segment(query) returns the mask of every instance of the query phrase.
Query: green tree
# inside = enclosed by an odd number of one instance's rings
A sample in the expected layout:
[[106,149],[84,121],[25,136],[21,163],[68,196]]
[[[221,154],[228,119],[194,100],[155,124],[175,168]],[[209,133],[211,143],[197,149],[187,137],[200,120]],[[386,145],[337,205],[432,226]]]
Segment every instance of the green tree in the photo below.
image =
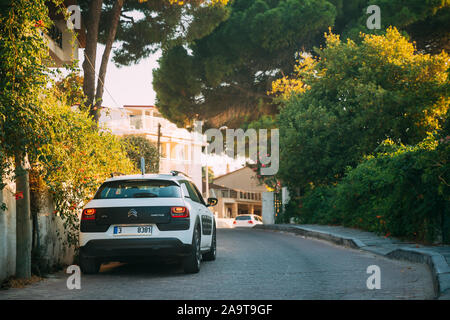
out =
[[[161,67],[154,71],[154,88],[157,93],[157,104],[162,113],[172,121],[181,126],[188,124],[196,117],[206,121],[206,125],[218,127],[225,125],[232,127],[241,125],[246,117],[252,120],[258,119],[262,114],[278,114],[278,109],[272,98],[265,95],[274,80],[292,74],[300,52],[312,52],[314,47],[324,44],[323,33],[331,26],[334,32],[359,41],[359,31],[381,34],[391,25],[396,26],[409,33],[413,40],[418,40],[421,50],[431,49],[435,52],[448,47],[449,34],[448,25],[450,5],[447,1],[435,0],[431,1],[415,0],[410,1],[396,0],[357,0],[353,1],[337,0],[310,0],[306,1],[292,0],[237,0],[232,3],[230,17],[222,23],[209,35],[184,46],[175,47],[164,51],[159,63]],[[367,15],[366,10],[372,4],[380,5],[382,30],[368,30],[366,26]],[[439,35],[443,43],[437,41]],[[434,45],[428,46],[432,41]]]
[[45,115],[39,100],[41,89],[47,82],[48,78],[44,62],[48,55],[48,51],[40,31],[45,31],[50,22],[45,1],[39,0],[31,2],[24,0],[13,0],[6,4],[0,14],[0,155],[1,167],[0,173],[2,180],[12,166],[9,160],[14,159],[17,195],[16,210],[16,231],[18,236],[16,248],[16,276],[20,278],[29,278],[31,274],[31,230],[29,184],[27,158],[36,153],[38,148],[45,139],[44,135],[35,134],[40,131],[39,122]]
[[145,161],[145,173],[159,173],[159,154],[156,145],[149,140],[145,136],[131,135],[125,135],[121,140],[124,145],[129,158],[130,158],[136,169],[136,170],[140,171],[140,166],[141,157],[144,157]]
[[355,168],[349,169],[342,180],[335,186],[316,187],[305,194],[301,199],[301,206],[291,207],[291,214],[295,212],[301,223],[340,224],[348,227],[357,228],[377,233],[382,235],[399,237],[417,241],[450,243],[450,208],[449,204],[450,196],[450,186],[447,182],[450,178],[450,173],[448,164],[450,157],[450,138],[438,139],[434,136],[430,136],[414,146],[395,145],[392,140],[387,140],[380,144],[375,155],[366,158]]
[[[84,70],[83,88],[86,98],[86,105],[90,111],[91,115],[97,121],[104,91],[104,86],[107,69],[114,43],[119,42],[120,46],[114,50],[113,62],[120,66],[136,63],[153,53],[162,46],[168,46],[172,43],[181,43],[199,38],[211,32],[214,27],[227,16],[227,11],[224,5],[229,0],[188,0],[184,1],[172,0],[79,0],[86,29],[86,46],[84,52],[83,72]],[[98,77],[96,80],[96,58],[98,42],[103,43],[105,47],[99,69]]]
[[78,70],[72,70],[69,74],[55,83],[57,90],[55,93],[60,95],[64,97],[64,98],[70,106],[77,105],[82,106],[84,102],[85,98],[83,90],[82,91],[83,77],[79,74]]
[[[68,102],[72,97],[71,95],[63,96],[56,86],[46,91],[42,90],[41,103],[46,114],[45,118],[39,124],[46,136],[46,141],[39,146],[37,153],[30,157],[34,179],[32,186],[37,196],[42,193],[47,191],[51,193],[55,209],[54,214],[58,214],[62,217],[67,235],[66,241],[68,245],[78,246],[79,218],[82,208],[93,196],[100,185],[114,172],[122,172],[126,174],[138,173],[133,162],[128,158],[126,149],[119,137],[106,130],[98,130],[93,119],[89,115],[88,111],[74,110]],[[36,248],[38,253],[40,248]]]
[[[213,183],[214,177],[214,171],[211,169],[212,168],[208,166],[208,181],[209,183]],[[205,180],[206,182],[206,173],[205,168],[207,167],[202,167],[202,180]]]
[[280,110],[280,178],[292,186],[299,186],[304,189],[311,185],[329,184],[338,181],[343,175],[347,166],[355,167],[364,156],[372,153],[380,142],[388,138],[410,145],[416,144],[442,125],[449,106],[448,85],[448,70],[449,56],[444,53],[433,56],[417,53],[413,45],[395,29],[389,29],[385,36],[367,35],[363,36],[360,45],[352,41],[343,42],[334,34],[327,35],[327,47],[317,51],[319,60],[300,70],[298,76],[309,90],[291,97]]
[[246,116],[253,120],[266,113],[273,113],[277,110],[271,103],[271,98],[266,93],[272,81],[291,72],[295,61],[295,54],[302,46],[309,47],[318,44],[317,40],[334,20],[335,8],[326,0],[304,1],[293,0],[281,1],[255,1],[237,0],[232,3],[230,18],[216,28],[212,34],[190,44],[188,48],[180,46],[165,50],[159,62],[160,66],[154,73],[153,87],[157,93],[157,104],[161,112],[172,121],[182,126],[196,118],[208,119],[207,125],[216,126],[227,125],[231,127],[242,122]]

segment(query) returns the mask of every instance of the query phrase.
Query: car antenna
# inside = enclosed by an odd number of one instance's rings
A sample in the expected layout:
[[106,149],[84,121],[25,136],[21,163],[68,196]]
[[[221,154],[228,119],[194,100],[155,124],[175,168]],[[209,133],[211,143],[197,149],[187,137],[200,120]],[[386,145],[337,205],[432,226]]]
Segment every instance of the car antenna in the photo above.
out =
[[145,175],[145,161],[144,157],[141,157],[140,162],[141,170],[141,174],[144,175]]

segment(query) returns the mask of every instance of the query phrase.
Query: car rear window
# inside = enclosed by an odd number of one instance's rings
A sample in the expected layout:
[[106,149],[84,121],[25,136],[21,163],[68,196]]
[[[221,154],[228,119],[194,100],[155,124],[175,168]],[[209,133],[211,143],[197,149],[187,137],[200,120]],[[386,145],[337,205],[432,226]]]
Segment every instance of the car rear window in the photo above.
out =
[[236,220],[251,220],[251,217],[249,216],[238,216],[237,215]]
[[156,180],[121,180],[117,181],[113,181],[104,183],[97,192],[94,199],[105,199],[128,198],[181,198],[181,193],[180,188],[174,181]]

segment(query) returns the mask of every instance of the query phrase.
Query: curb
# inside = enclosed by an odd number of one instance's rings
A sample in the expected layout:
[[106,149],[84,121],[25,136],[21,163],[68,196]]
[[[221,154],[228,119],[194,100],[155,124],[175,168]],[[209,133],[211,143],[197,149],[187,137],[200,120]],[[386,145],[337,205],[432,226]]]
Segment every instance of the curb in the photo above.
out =
[[288,232],[303,236],[307,238],[312,238],[319,239],[331,242],[337,245],[343,246],[355,249],[359,249],[395,260],[403,260],[415,263],[427,264],[432,273],[435,296],[436,299],[450,299],[450,268],[443,256],[438,253],[425,252],[423,250],[411,248],[400,248],[384,253],[368,249],[367,245],[360,240],[356,238],[345,237],[335,233],[313,230],[306,227],[278,225],[258,225],[254,227],[257,229]]

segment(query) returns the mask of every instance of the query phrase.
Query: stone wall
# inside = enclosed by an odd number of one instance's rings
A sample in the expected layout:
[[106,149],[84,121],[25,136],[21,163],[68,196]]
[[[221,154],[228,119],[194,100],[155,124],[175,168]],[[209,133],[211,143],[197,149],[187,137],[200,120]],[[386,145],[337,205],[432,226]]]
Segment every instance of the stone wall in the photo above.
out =
[[275,222],[275,217],[274,196],[274,192],[262,192],[262,215],[263,223],[266,224],[274,224]]
[[38,214],[39,240],[41,257],[42,261],[45,265],[46,269],[52,269],[58,267],[58,266],[69,265],[73,263],[74,252],[74,248],[69,246],[64,242],[67,237],[64,228],[63,219],[58,215],[53,214],[54,210],[53,202],[48,192],[42,194],[42,200]]
[[[65,265],[69,265],[73,263],[74,253],[74,248],[67,245],[65,241],[66,235],[62,218],[54,213],[54,206],[49,192],[40,192],[37,200],[33,204],[37,218],[37,232],[39,236],[34,241],[39,248],[36,252],[40,253],[37,260],[34,256],[32,270],[39,270],[44,273]],[[10,184],[0,192],[0,203],[5,202],[7,207],[6,211],[0,210],[0,283],[8,277],[15,275],[16,253],[16,236],[15,201],[15,184]]]
[[10,183],[2,190],[0,190],[0,205],[5,202],[7,209],[5,210],[0,210],[0,283],[6,278],[15,274],[16,256],[16,225],[15,196],[14,198],[15,190],[15,184]]

